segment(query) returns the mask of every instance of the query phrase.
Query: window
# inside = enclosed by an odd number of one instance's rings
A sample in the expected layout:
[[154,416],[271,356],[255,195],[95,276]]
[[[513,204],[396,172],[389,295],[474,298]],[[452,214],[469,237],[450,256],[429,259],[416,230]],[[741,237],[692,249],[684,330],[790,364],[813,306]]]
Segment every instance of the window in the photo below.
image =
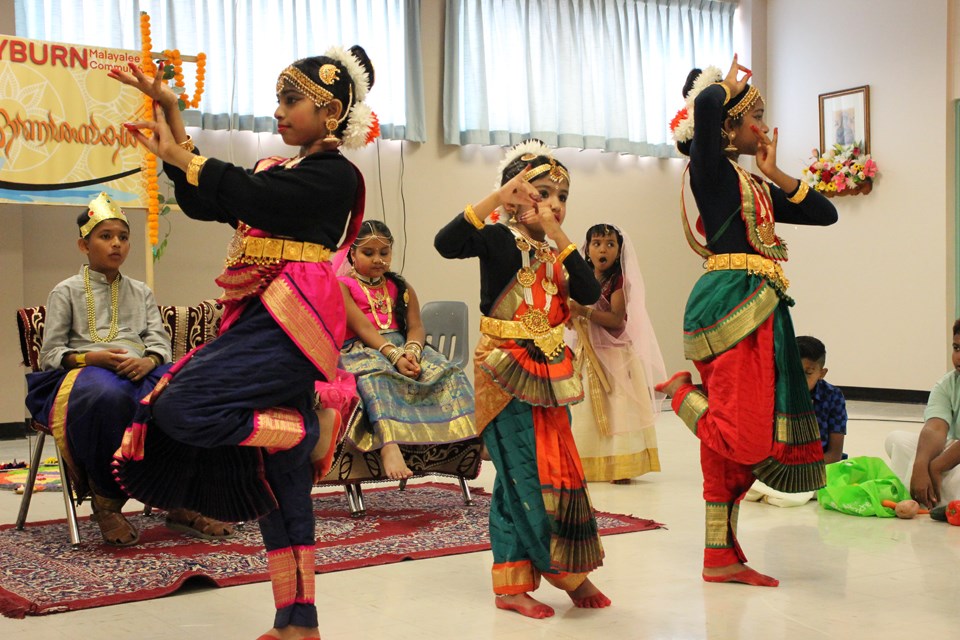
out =
[[728,0],[454,0],[447,0],[444,93],[444,134],[446,144],[510,145],[532,135],[554,146],[598,149],[630,154],[665,157],[675,154],[667,124],[683,103],[681,88],[689,70],[695,66],[718,65],[725,69],[732,57],[735,3]]
[[[154,51],[177,48],[184,55],[207,53],[205,88],[199,111],[185,111],[186,124],[211,129],[274,131],[275,85],[277,76],[292,60],[322,53],[330,46],[359,44],[366,49],[375,67],[375,84],[367,101],[378,115],[384,138],[425,141],[425,122],[421,56],[419,38],[419,0],[160,0],[15,0],[17,35],[25,38],[109,47],[140,51],[139,11],[149,12]],[[193,65],[185,63],[187,91],[192,93]]]

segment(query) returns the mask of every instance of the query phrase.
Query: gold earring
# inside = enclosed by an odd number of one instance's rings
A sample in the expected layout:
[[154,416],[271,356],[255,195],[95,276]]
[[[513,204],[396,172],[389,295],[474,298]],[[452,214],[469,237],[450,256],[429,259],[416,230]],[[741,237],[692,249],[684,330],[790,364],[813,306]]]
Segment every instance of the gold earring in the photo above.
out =
[[330,117],[326,120],[325,125],[328,131],[326,136],[322,141],[324,149],[336,149],[341,144],[341,140],[337,137],[335,132],[339,125],[338,119]]
[[737,147],[734,144],[735,132],[731,132],[728,134],[725,130],[721,130],[721,134],[723,138],[727,140],[727,144],[724,149],[725,152],[730,153],[734,153],[738,151]]

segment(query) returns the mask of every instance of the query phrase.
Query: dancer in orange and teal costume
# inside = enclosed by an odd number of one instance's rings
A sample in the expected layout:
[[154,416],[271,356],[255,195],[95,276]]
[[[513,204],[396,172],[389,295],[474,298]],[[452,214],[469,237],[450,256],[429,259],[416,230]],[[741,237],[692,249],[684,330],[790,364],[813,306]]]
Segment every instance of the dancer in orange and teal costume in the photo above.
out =
[[[684,348],[686,357],[694,362],[704,383],[702,392],[693,385],[689,372],[681,372],[656,387],[671,396],[674,411],[700,440],[706,519],[703,579],[708,582],[737,582],[761,586],[776,586],[779,581],[745,566],[746,558],[737,540],[738,505],[755,478],[783,492],[811,491],[824,485],[825,479],[818,426],[807,389],[789,311],[794,302],[787,294],[788,283],[780,263],[787,260],[787,245],[775,234],[775,222],[827,226],[837,221],[837,212],[828,200],[776,167],[777,129],[770,138],[764,119],[764,102],[757,89],[747,83],[752,73],[737,63],[736,55],[726,77],[715,67],[690,72],[684,90],[687,106],[670,125],[679,150],[690,157],[691,186],[700,214],[695,229],[707,239],[702,243],[690,228],[684,207],[682,222],[689,245],[705,260],[706,271],[691,291],[684,317]],[[757,166],[769,182],[744,170],[736,161],[741,154],[756,156]]]
[[[142,91],[158,105],[154,120],[129,125],[138,141],[164,161],[164,170],[175,186],[178,205],[191,218],[228,224],[236,230],[218,283],[223,289],[223,314],[218,337],[180,358],[143,401],[115,457],[116,474],[126,492],[148,504],[165,507],[183,506],[230,521],[259,520],[276,607],[272,627],[259,640],[319,639],[315,590],[315,521],[311,491],[315,477],[323,475],[322,461],[329,463],[330,439],[321,435],[336,433],[337,410],[328,406],[315,410],[315,391],[323,401],[339,381],[337,364],[346,329],[345,304],[330,259],[340,239],[349,247],[362,224],[365,191],[362,173],[339,150],[364,147],[376,134],[376,120],[364,99],[374,80],[373,66],[361,46],[346,49],[334,46],[323,54],[295,61],[280,73],[276,86],[278,132],[286,144],[300,148],[297,157],[262,159],[252,171],[200,154],[186,134],[174,94],[160,79],[150,80],[134,67],[131,72],[111,71],[111,76]],[[154,132],[148,139],[140,130]]]
[[[604,555],[579,456],[571,432],[568,406],[582,400],[583,390],[572,364],[572,353],[563,340],[564,325],[570,316],[567,300],[571,297],[583,305],[595,303],[601,292],[592,271],[560,226],[565,216],[570,180],[568,171],[539,140],[520,143],[508,152],[499,170],[499,184],[493,192],[458,215],[435,236],[435,247],[446,258],[479,258],[481,271],[481,338],[475,352],[476,424],[497,472],[490,513],[490,532],[494,561],[492,575],[497,607],[537,619],[552,616],[555,610],[530,596],[542,579],[567,592],[577,607],[602,608],[611,603],[589,580],[588,573],[601,565]],[[498,221],[501,213],[511,216],[509,223],[484,224],[489,214]]]

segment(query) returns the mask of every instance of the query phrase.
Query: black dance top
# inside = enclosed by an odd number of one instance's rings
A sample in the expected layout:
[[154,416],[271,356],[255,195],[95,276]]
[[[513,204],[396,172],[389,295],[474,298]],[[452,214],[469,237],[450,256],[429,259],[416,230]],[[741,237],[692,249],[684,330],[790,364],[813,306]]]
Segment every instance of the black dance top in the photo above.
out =
[[[522,258],[513,234],[504,224],[489,224],[480,229],[475,228],[461,213],[437,233],[433,245],[444,258],[455,259],[479,257],[481,278],[480,309],[484,315],[488,315],[494,302],[515,277],[522,266]],[[583,305],[594,304],[600,297],[600,287],[591,268],[578,251],[574,251],[565,258],[563,264],[568,274],[568,293],[573,299]]]
[[[758,253],[748,242],[740,211],[741,203],[739,175],[724,153],[721,138],[725,92],[719,85],[709,85],[694,100],[694,135],[690,148],[690,171],[691,187],[705,228],[708,248],[715,253]],[[811,189],[798,205],[787,200],[796,192],[788,194],[772,183],[768,182],[776,221],[785,223],[823,226],[835,223],[838,218],[836,209],[827,198]]]
[[332,249],[336,248],[345,228],[355,201],[359,180],[355,167],[337,151],[321,151],[305,157],[294,168],[286,169],[278,166],[256,173],[213,158],[207,160],[199,176],[199,185],[195,187],[187,182],[185,172],[172,164],[164,164],[164,171],[174,183],[177,203],[188,217],[200,220],[225,222],[235,227],[241,222],[274,235],[320,244]]

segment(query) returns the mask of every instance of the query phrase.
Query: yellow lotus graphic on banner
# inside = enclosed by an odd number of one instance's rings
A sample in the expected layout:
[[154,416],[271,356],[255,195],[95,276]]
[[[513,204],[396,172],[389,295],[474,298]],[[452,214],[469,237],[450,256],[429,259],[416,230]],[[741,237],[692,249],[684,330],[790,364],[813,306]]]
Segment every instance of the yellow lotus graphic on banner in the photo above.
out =
[[146,194],[141,175],[141,152],[135,140],[121,124],[139,118],[143,103],[139,92],[107,77],[110,68],[139,62],[139,52],[30,40],[0,35],[0,201],[24,204],[72,204],[84,206],[101,191],[106,191],[122,206],[146,206]]

